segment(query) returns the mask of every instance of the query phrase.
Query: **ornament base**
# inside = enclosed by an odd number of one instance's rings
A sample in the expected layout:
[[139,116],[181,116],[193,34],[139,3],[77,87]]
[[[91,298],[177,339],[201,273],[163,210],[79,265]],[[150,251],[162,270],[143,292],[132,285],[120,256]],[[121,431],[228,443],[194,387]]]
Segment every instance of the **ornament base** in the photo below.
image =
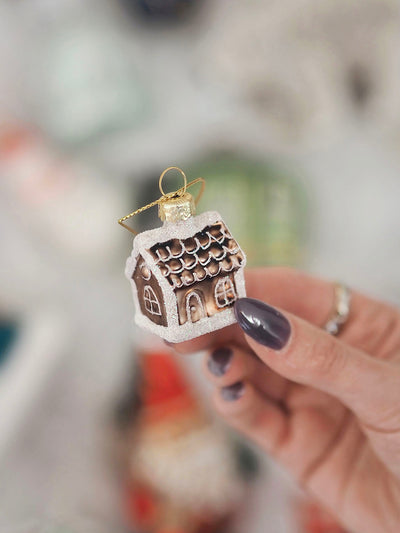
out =
[[195,323],[189,323],[179,326],[179,329],[173,329],[163,326],[156,325],[145,316],[140,313],[135,314],[135,322],[138,326],[156,334],[168,342],[175,343],[183,342],[197,337],[223,328],[236,323],[233,308],[228,309],[220,312],[212,317],[206,317]]

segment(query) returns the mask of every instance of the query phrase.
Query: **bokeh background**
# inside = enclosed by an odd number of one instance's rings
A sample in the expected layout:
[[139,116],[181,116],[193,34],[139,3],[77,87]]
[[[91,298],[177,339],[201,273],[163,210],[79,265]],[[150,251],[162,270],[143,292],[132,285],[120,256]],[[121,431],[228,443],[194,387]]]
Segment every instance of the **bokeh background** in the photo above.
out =
[[[395,0],[108,0],[0,0],[0,532],[92,533],[136,531],[121,513],[121,467],[117,465],[121,436],[115,436],[115,413],[121,397],[135,386],[128,378],[138,352],[160,348],[133,326],[133,306],[128,282],[123,275],[125,259],[131,252],[132,236],[116,224],[117,219],[158,196],[157,179],[163,169],[173,164],[184,168],[190,180],[202,174],[208,184],[200,209],[218,208],[254,265],[284,264],[300,267],[320,276],[340,280],[377,297],[400,304],[400,145],[399,6]],[[292,533],[305,530],[298,520],[298,494],[278,467],[261,456],[251,495],[233,531]],[[199,354],[182,361],[194,389],[207,405],[209,393],[201,377]],[[159,223],[154,213],[135,221],[136,227],[144,230]]]

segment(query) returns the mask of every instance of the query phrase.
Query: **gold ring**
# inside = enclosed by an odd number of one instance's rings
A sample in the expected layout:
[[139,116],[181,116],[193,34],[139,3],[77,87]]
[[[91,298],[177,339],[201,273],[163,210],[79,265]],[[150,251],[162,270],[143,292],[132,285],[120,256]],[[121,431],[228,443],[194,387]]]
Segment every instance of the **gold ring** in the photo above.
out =
[[332,315],[326,323],[323,328],[327,332],[332,335],[338,335],[343,326],[348,319],[350,313],[351,293],[350,289],[345,285],[337,281],[334,286],[335,292],[335,298],[334,309]]

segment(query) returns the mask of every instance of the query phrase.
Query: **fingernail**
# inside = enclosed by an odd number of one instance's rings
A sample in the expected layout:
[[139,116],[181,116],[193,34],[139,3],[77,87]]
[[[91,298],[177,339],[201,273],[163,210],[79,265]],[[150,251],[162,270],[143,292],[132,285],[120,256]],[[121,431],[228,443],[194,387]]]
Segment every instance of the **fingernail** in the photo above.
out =
[[227,371],[230,365],[233,354],[233,351],[229,348],[224,347],[220,347],[213,351],[208,359],[207,364],[208,368],[212,374],[218,377],[224,375]]
[[221,395],[224,401],[234,401],[240,398],[244,393],[244,386],[243,382],[238,382],[230,386],[224,387],[221,390]]
[[259,343],[275,350],[279,350],[283,348],[287,342],[290,336],[291,330],[289,321],[278,311],[274,308],[258,300],[249,298],[240,298],[236,303],[234,308],[235,315],[239,325],[246,334],[250,336]]

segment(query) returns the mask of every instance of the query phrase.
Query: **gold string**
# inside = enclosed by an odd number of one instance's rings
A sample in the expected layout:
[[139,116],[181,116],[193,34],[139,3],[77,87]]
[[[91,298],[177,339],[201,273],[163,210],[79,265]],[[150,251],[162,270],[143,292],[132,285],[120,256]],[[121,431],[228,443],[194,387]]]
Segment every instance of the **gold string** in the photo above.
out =
[[[197,205],[203,194],[205,187],[205,180],[201,177],[195,179],[187,183],[187,179],[185,173],[178,167],[172,166],[164,170],[160,176],[159,183],[159,188],[162,195],[160,198],[140,208],[118,220],[118,223],[126,229],[135,235],[139,233],[123,222],[140,214],[146,210],[169,200],[169,199],[184,195],[187,189],[197,183],[201,183],[200,190],[195,199],[195,205]],[[162,182],[166,174],[171,170],[177,170],[182,175],[184,182],[184,186],[170,193],[165,193],[162,187]]]

